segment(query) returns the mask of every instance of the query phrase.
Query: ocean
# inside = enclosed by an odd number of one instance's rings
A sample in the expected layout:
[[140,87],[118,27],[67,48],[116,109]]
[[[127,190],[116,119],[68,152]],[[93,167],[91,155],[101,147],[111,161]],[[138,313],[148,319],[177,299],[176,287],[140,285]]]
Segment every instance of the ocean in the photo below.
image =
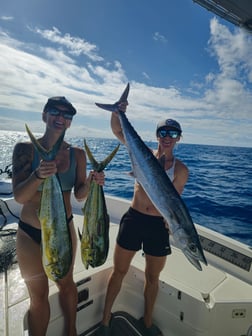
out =
[[[180,159],[188,166],[190,173],[189,179],[185,187],[182,197],[191,215],[194,222],[198,224],[223,234],[248,245],[252,247],[252,148],[185,144],[180,143],[175,150],[176,157]],[[134,179],[128,174],[131,170],[130,160],[125,146],[121,145],[119,150],[114,158],[107,167],[105,171],[106,180],[104,188],[105,193],[115,196],[131,199],[133,194],[133,189]],[[26,133],[18,132],[14,132],[0,131],[0,147],[1,151],[0,162],[0,170],[1,174],[0,178],[4,176],[5,167],[11,163],[12,151],[16,142],[21,141],[26,141],[28,138]],[[86,138],[87,143],[97,161],[103,160],[116,146],[118,143],[117,139],[108,139]],[[66,138],[71,144],[83,148],[83,137]],[[156,148],[157,143],[153,142],[145,143],[152,148]],[[91,169],[89,162],[87,169]]]

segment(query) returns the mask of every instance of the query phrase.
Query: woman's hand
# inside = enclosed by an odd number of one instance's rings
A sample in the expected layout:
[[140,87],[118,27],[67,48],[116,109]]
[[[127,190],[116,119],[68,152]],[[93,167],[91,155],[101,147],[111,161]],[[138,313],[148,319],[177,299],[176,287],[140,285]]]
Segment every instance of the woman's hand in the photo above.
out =
[[55,174],[56,174],[57,170],[56,162],[54,160],[52,161],[47,161],[41,160],[39,165],[36,169],[35,171],[36,173],[35,175],[40,179],[44,179]]
[[126,102],[120,102],[118,105],[119,112],[120,111],[126,113],[126,110],[128,105],[128,101],[124,101]]
[[92,171],[92,180],[96,183],[101,186],[104,186],[105,182],[105,175],[103,171],[102,172]]

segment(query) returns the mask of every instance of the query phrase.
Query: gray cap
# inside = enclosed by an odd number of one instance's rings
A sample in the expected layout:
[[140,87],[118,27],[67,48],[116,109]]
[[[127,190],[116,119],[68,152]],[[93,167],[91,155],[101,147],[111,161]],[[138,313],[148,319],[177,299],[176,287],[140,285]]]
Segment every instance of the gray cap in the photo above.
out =
[[55,96],[57,97],[53,97],[49,98],[44,108],[45,113],[47,109],[51,107],[63,106],[66,107],[71,114],[74,115],[76,114],[76,110],[70,102],[63,96]]
[[161,121],[157,124],[156,133],[157,135],[158,130],[161,128],[167,127],[171,127],[171,128],[180,132],[180,134],[182,133],[182,129],[180,125],[176,120],[172,119],[166,119]]

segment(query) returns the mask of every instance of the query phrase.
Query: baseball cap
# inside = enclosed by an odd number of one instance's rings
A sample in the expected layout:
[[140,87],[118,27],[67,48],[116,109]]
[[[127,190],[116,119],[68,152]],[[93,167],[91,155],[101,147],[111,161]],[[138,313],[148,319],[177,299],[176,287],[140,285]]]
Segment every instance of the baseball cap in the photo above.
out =
[[69,113],[72,113],[70,114],[75,115],[77,111],[76,110],[70,102],[63,96],[55,96],[57,97],[53,97],[49,98],[44,108],[45,113],[47,109],[51,107],[63,106],[67,108]]
[[182,129],[180,125],[176,120],[172,119],[166,119],[161,121],[157,124],[156,133],[157,135],[157,133],[160,128],[167,127],[171,127],[171,128],[176,130],[180,132],[180,134],[182,133]]

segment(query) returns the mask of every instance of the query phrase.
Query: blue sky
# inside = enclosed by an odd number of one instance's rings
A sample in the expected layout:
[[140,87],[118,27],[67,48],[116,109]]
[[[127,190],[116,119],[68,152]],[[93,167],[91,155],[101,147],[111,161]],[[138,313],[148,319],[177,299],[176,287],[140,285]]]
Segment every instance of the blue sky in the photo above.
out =
[[34,132],[43,132],[44,126],[41,121],[41,111],[49,96],[64,95],[74,104],[78,111],[68,132],[68,136],[93,137],[113,137],[109,123],[110,113],[95,107],[95,102],[113,103],[118,99],[129,81],[131,86],[129,97],[128,118],[139,134],[145,140],[155,140],[155,130],[158,120],[166,118],[174,118],[181,123],[183,130],[183,143],[190,143],[239,146],[252,146],[252,35],[215,16],[191,0],[75,0],[71,1],[61,0],[2,0],[0,6],[0,82],[0,129],[7,130],[23,131],[26,122]]

